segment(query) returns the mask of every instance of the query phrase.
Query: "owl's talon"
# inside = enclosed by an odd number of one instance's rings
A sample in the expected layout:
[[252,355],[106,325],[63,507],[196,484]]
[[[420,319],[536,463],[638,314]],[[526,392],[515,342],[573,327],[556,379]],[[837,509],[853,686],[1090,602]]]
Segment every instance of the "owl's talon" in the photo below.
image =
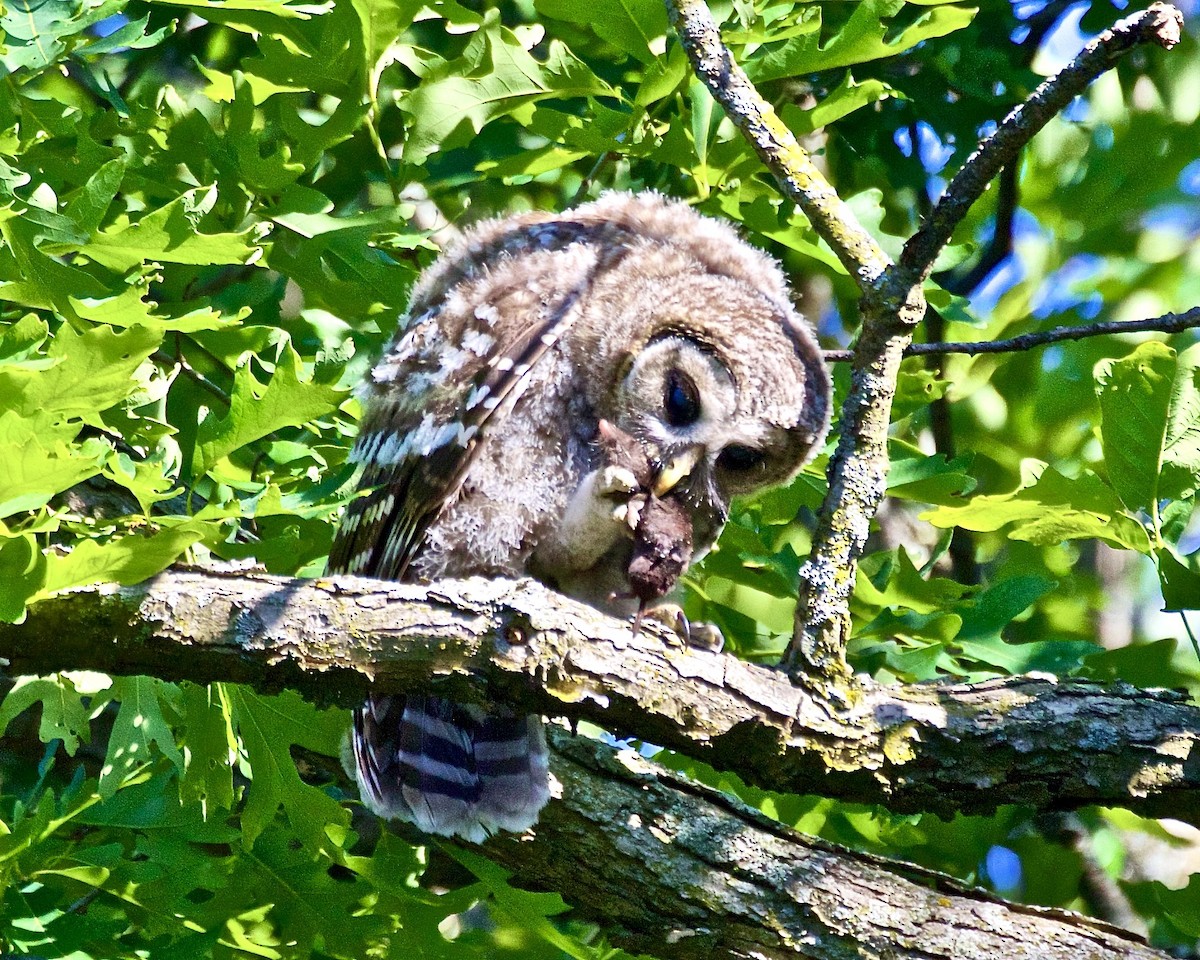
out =
[[667,627],[670,631],[665,640],[668,644],[675,646],[686,646],[684,639],[687,626],[687,621],[681,608],[674,604],[666,604],[650,608],[643,604],[639,608],[632,625],[632,631],[634,638],[639,635],[642,623],[648,620],[653,620]]
[[639,490],[639,484],[632,471],[622,466],[609,465],[603,468],[597,488],[597,495],[604,497],[625,497],[635,493]]
[[614,507],[611,514],[614,521],[626,527],[631,534],[637,529],[646,501],[644,497],[635,497]]
[[720,652],[723,647],[724,639],[719,627],[711,623],[689,621],[681,607],[671,602],[640,611],[635,623],[635,632],[641,621],[648,618],[667,626],[680,641],[681,645],[711,652]]
[[689,624],[687,642],[690,647],[708,652],[717,653],[722,651],[724,643],[723,633],[717,625],[709,622],[694,622]]

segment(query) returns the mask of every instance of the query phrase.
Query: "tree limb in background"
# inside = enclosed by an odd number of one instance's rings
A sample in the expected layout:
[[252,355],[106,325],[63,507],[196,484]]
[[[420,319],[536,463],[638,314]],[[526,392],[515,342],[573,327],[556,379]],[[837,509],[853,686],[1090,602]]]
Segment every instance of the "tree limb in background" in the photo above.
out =
[[730,958],[737,960],[834,960],[872,956],[926,960],[981,960],[998,958],[1166,958],[1126,931],[1077,914],[1003,902],[980,890],[970,890],[934,872],[886,861],[804,837],[713,790],[663,770],[630,751],[616,754],[602,744],[557,734],[551,768],[563,785],[564,799],[548,805],[532,841],[492,840],[484,848],[489,857],[511,869],[516,884],[558,890],[573,898],[585,915],[620,927],[607,935],[626,949],[671,960]]
[[1200,823],[1200,710],[1177,693],[1023,677],[974,685],[867,685],[854,709],[838,712],[796,687],[780,672],[725,656],[665,644],[649,625],[636,637],[628,625],[531,581],[463,580],[421,587],[345,577],[306,581],[275,577],[175,570],[137,587],[92,587],[37,603],[21,626],[0,625],[0,653],[15,674],[41,674],[73,668],[178,680],[239,682],[270,692],[288,687],[319,703],[357,704],[367,695],[432,689],[457,701],[500,701],[525,710],[596,722],[612,732],[679,750],[764,788],[887,806],[897,812],[990,813],[1000,804],[1023,803],[1062,809],[1097,803]]
[[[1001,169],[998,179],[998,192],[992,237],[983,253],[971,267],[961,274],[946,271],[933,277],[941,287],[957,295],[968,296],[1012,253],[1015,216],[1019,201],[1018,173],[1020,162],[1019,155],[1013,162],[1007,164]],[[939,339],[942,334],[930,334],[933,339]]]
[[[1160,317],[1134,321],[1116,321],[1082,325],[1060,326],[1045,331],[1033,332],[1002,340],[967,342],[936,342],[908,345],[904,356],[955,354],[978,355],[1025,351],[1061,342],[1075,341],[1097,336],[1147,332],[1179,333],[1186,330],[1200,328],[1200,306],[1179,314],[1169,313]],[[853,359],[854,352],[849,350],[827,350],[822,353],[827,362],[845,362]]]

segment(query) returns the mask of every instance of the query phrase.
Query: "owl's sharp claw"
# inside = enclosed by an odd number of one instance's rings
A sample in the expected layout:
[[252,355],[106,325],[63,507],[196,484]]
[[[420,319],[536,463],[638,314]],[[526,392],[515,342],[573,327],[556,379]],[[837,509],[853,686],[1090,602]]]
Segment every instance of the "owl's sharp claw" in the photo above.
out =
[[631,470],[621,466],[608,465],[603,468],[597,488],[598,495],[605,497],[624,497],[636,493],[639,489],[638,481]]
[[688,645],[694,648],[718,654],[723,649],[724,641],[723,633],[717,625],[707,622],[694,622],[689,624],[687,640]]
[[672,603],[664,603],[651,608],[640,609],[634,623],[634,633],[639,632],[641,621],[647,618],[653,619],[667,626],[682,642],[686,646],[711,652],[719,652],[723,649],[724,637],[718,626],[711,623],[689,621],[681,607]]
[[643,509],[646,503],[645,499],[640,497],[634,497],[624,503],[618,504],[612,511],[612,517],[614,521],[627,527],[631,534],[637,529]]

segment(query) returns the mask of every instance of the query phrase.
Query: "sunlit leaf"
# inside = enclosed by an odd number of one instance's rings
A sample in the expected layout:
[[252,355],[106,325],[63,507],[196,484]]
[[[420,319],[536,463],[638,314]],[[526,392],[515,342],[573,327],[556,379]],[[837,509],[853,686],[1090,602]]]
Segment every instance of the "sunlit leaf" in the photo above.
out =
[[894,56],[927,39],[946,35],[968,25],[977,10],[964,6],[937,5],[894,36],[887,38],[886,20],[904,7],[902,0],[865,0],[856,5],[854,13],[834,36],[821,44],[821,8],[817,5],[803,7],[800,19],[781,43],[767,45],[762,52],[746,61],[746,71],[753,81],[761,82],[865,62],[884,57]]
[[345,395],[345,391],[302,374],[300,357],[288,345],[283,351],[272,377],[265,386],[256,382],[248,365],[241,368],[237,373],[228,413],[222,419],[212,415],[201,426],[196,473],[201,473],[235,450],[284,427],[297,426],[333,410]]

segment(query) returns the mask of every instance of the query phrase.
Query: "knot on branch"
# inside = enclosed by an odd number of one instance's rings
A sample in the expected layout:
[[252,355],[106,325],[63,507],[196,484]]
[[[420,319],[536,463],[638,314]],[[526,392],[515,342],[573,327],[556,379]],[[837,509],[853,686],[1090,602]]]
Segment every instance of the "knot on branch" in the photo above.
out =
[[[1155,1],[1145,12],[1150,15],[1145,22],[1145,35],[1147,39],[1157,43],[1166,50],[1170,50],[1180,42],[1183,24],[1182,11],[1170,4]],[[1138,14],[1128,19],[1133,20],[1144,15]]]

